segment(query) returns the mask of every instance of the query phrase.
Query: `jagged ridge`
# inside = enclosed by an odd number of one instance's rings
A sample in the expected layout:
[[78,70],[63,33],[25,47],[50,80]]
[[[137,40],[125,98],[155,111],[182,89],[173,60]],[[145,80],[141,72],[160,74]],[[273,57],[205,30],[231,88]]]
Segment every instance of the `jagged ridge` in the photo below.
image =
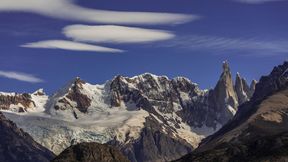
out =
[[[228,63],[224,61],[223,68],[223,72],[215,88],[211,90],[203,90],[199,89],[198,85],[186,78],[180,77],[169,79],[164,76],[157,76],[147,73],[130,78],[121,76],[117,76],[112,80],[103,85],[92,85],[78,78],[74,79],[48,99],[46,95],[42,96],[40,105],[46,105],[44,111],[30,115],[20,115],[13,113],[8,113],[7,116],[28,132],[39,142],[57,153],[61,151],[72,144],[85,141],[90,142],[96,141],[102,143],[108,142],[120,148],[131,161],[149,161],[153,160],[166,161],[172,160],[185,154],[197,147],[199,142],[206,136],[211,134],[232,118],[237,109],[238,103],[238,97],[234,87]],[[36,107],[39,108],[40,97],[35,93],[30,96],[37,98]],[[243,93],[248,93],[245,88],[242,88]],[[149,142],[152,142],[153,146],[147,147]],[[32,121],[27,123],[24,120]]]

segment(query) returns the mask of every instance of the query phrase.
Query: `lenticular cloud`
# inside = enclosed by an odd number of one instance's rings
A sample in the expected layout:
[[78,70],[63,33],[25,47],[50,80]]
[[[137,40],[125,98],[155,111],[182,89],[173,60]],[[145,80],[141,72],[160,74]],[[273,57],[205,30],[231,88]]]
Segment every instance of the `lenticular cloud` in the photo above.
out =
[[148,25],[167,24],[180,24],[188,22],[194,20],[198,19],[199,17],[195,15],[182,14],[170,13],[142,12],[135,12],[115,11],[101,10],[85,8],[75,4],[70,0],[0,0],[0,11],[28,12],[42,15],[55,18],[73,20],[84,22],[96,23],[115,24],[144,24]]
[[25,45],[21,45],[21,47],[30,48],[39,48],[54,49],[58,49],[74,51],[83,51],[100,52],[108,52],[110,53],[123,52],[123,50],[105,47],[101,46],[93,45],[82,43],[75,42],[71,41],[61,40],[45,40],[47,41],[42,41],[24,44]]
[[91,26],[87,25],[71,25],[64,28],[63,32],[68,38],[72,38],[73,40],[78,41],[102,43],[144,43],[158,41],[167,40],[173,38],[175,35],[168,31],[161,30],[147,29],[142,28],[130,27],[110,25]]

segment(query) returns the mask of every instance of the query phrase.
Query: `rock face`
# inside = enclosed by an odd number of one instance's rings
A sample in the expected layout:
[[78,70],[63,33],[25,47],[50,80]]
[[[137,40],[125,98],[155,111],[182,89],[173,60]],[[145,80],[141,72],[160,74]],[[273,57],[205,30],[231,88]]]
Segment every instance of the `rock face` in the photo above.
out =
[[5,117],[0,111],[0,161],[3,162],[33,162],[37,161],[46,162],[50,161],[54,156],[54,154],[47,149],[35,142],[30,135],[22,131],[22,129],[17,128],[15,124],[9,120],[5,118]]
[[30,94],[25,93],[21,94],[11,93],[0,93],[0,109],[3,110],[10,110],[18,112],[26,112],[28,108],[33,108],[35,107],[35,103],[33,102]]
[[250,85],[250,90],[251,94],[249,95],[251,96],[250,99],[252,97],[256,87],[257,81],[256,80],[252,80],[251,84]]
[[[60,153],[63,149],[73,144],[80,142],[91,142],[108,143],[117,147],[133,162],[152,161],[170,161],[179,158],[195,149],[203,138],[215,132],[223,125],[232,118],[237,110],[238,102],[238,97],[235,90],[228,62],[224,62],[221,76],[215,88],[210,90],[202,90],[194,83],[188,79],[183,77],[178,77],[170,79],[165,76],[158,76],[147,73],[138,76],[132,77],[117,76],[103,85],[92,85],[78,78],[74,79],[48,99],[45,104],[42,104],[45,109],[41,112],[30,115],[6,114],[10,119],[16,122],[19,126],[29,133],[39,142],[56,153]],[[246,84],[244,85],[241,77],[242,90],[246,92]],[[40,105],[37,99],[36,108]],[[22,121],[30,121],[29,123]]]
[[94,143],[82,143],[75,145],[71,146],[63,151],[63,152],[54,159],[53,158],[52,162],[129,162],[129,161],[125,156],[124,157],[120,151],[115,149],[110,146],[93,142]]
[[194,147],[186,141],[181,136],[177,136],[172,130],[166,129],[172,132],[167,133],[162,131],[162,127],[156,119],[152,117],[148,117],[146,120],[145,125],[141,132],[140,136],[137,140],[124,143],[119,142],[115,140],[108,142],[109,145],[115,146],[121,150],[129,159],[131,161],[170,161],[176,157],[181,157],[185,152],[188,153],[192,151]]
[[[236,78],[235,85],[235,89],[238,99],[238,101],[239,105],[240,105],[246,102],[252,97],[254,90],[255,85],[250,85],[252,86],[251,90],[247,83],[245,79],[241,77],[239,73],[237,73]],[[251,83],[255,84],[253,83],[257,84],[254,81]]]
[[56,101],[55,102],[53,106],[56,110],[66,110],[68,109],[72,111],[76,119],[78,118],[77,113],[75,110],[76,109],[81,112],[83,113],[87,113],[88,106],[89,108],[91,104],[91,99],[87,97],[88,96],[80,92],[84,88],[82,87],[85,82],[78,77],[77,77],[68,84],[68,86],[61,90],[60,96],[63,92],[64,93],[66,94],[60,97],[56,95],[58,95],[57,92],[52,98],[54,97]]
[[[196,147],[200,139],[200,136],[189,132],[190,127],[200,127],[206,125],[204,121],[199,118],[189,119],[188,117],[196,116],[196,114],[192,114],[193,110],[191,109],[198,109],[193,105],[198,105],[195,103],[201,103],[205,97],[207,92],[200,90],[197,85],[185,78],[177,78],[170,80],[166,77],[160,77],[148,73],[131,78],[120,76],[118,76],[112,80],[110,88],[111,94],[111,107],[115,107],[123,105],[132,104],[136,105],[136,109],[142,109],[146,111],[150,114],[145,120],[144,126],[140,134],[140,138],[136,139],[125,139],[125,143],[110,142],[116,144],[128,156],[131,161],[169,161],[182,154],[189,152]],[[188,112],[185,115],[184,111]],[[211,127],[212,131],[215,128]]]
[[273,161],[288,161],[288,143],[287,139],[288,135],[288,86],[288,61],[283,64],[274,68],[270,75],[261,77],[259,82],[256,86],[255,92],[251,100],[240,106],[239,110],[233,119],[217,132],[204,140],[196,150],[179,160],[178,161],[201,161],[205,162],[220,161],[237,161]]

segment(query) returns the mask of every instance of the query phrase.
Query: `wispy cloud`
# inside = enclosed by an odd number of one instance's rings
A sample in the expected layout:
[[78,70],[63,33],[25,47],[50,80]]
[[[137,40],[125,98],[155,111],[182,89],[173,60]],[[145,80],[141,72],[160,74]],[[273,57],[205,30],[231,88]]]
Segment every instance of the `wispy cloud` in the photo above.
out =
[[4,71],[0,70],[0,77],[9,78],[9,79],[13,79],[26,82],[33,83],[38,83],[43,82],[43,80],[33,75],[19,72],[9,71]]
[[285,0],[233,0],[235,1],[243,3],[252,4],[262,4],[268,2],[274,2],[283,1],[287,1]]
[[75,1],[69,0],[0,0],[0,11],[17,11],[34,13],[50,17],[62,19],[73,20],[84,22],[100,23],[113,24],[147,24],[151,25],[156,24],[180,24],[199,19],[199,16],[193,15],[184,14],[166,13],[144,12],[132,12],[116,11],[100,10],[85,8],[73,3]]
[[142,28],[130,27],[110,25],[91,26],[87,25],[71,25],[71,26],[64,27],[63,32],[67,37],[71,38],[76,41],[93,42],[102,43],[100,42],[107,43],[144,43],[165,40],[170,39],[174,37],[175,36],[171,32],[162,30],[146,29]]
[[54,49],[58,49],[76,51],[85,51],[102,52],[107,52],[111,53],[124,52],[123,50],[105,47],[102,46],[92,45],[84,43],[80,43],[71,41],[61,40],[45,40],[47,41],[42,41],[24,44],[25,45],[21,45],[21,47],[30,48],[39,48]]
[[256,53],[266,54],[264,55],[271,54],[288,53],[288,41],[278,40],[266,40],[254,38],[232,38],[212,36],[191,35],[189,36],[181,36],[177,37],[174,39],[166,42],[162,44],[159,44],[159,46],[166,47],[173,47],[184,48],[192,50],[200,50],[223,51],[246,51],[250,52],[255,51],[259,51]]

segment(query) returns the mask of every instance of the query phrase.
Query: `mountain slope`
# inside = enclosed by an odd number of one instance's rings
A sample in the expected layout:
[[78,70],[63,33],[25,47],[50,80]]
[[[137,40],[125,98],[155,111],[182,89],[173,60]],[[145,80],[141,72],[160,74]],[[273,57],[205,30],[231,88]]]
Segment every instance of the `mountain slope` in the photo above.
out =
[[93,143],[82,143],[75,145],[71,146],[63,151],[63,152],[50,162],[129,162],[129,161],[126,157],[121,154],[121,152],[107,145],[95,143],[96,142],[91,142]]
[[22,131],[22,129],[17,128],[15,124],[7,119],[6,119],[4,115],[0,112],[0,161],[3,162],[34,162],[36,161],[47,162],[53,158],[54,154],[47,149],[35,142],[30,135]]
[[256,87],[255,93],[254,94],[250,101],[240,106],[239,110],[233,119],[217,132],[204,140],[195,151],[179,160],[177,161],[248,161],[288,161],[288,142],[287,138],[288,132],[288,68],[288,61],[283,64],[274,68],[270,75],[262,77]]

